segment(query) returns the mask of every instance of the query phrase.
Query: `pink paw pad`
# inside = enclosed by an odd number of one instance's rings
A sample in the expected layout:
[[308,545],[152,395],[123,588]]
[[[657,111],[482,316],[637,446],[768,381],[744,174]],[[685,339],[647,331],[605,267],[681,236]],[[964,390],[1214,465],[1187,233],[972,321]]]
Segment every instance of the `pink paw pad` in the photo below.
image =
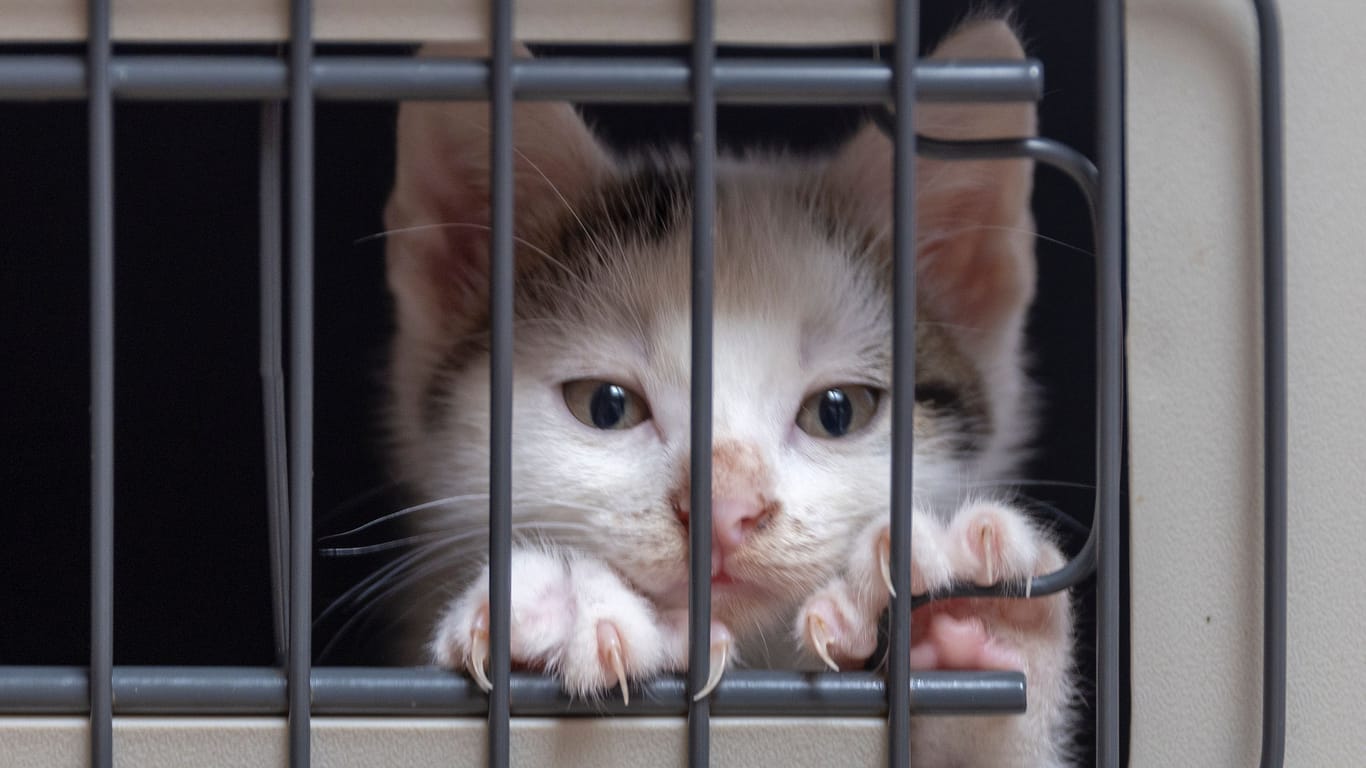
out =
[[960,601],[950,601],[943,605],[932,605],[918,611],[914,625],[910,662],[913,669],[932,670],[988,670],[1023,671],[1026,665],[1021,652],[990,635],[982,620],[970,614],[960,615],[949,607]]

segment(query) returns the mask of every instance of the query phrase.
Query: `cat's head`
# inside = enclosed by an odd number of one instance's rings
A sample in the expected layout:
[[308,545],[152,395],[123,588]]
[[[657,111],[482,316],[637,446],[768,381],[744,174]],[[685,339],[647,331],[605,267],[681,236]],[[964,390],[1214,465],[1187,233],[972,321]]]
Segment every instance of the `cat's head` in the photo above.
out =
[[[887,512],[889,489],[892,144],[868,125],[826,159],[757,156],[718,159],[715,243],[713,522],[719,555],[715,611],[733,627],[761,624],[830,577],[857,530]],[[686,605],[690,362],[690,181],[686,158],[674,153],[620,160],[601,145],[566,103],[522,103],[514,113],[517,260],[513,424],[513,520],[522,534],[559,542],[601,558],[661,605]],[[397,180],[387,211],[388,274],[399,317],[390,378],[396,471],[424,499],[452,498],[435,525],[472,529],[485,520],[489,440],[488,241],[488,112],[485,103],[408,103],[400,109]],[[918,286],[915,482],[920,503],[946,514],[967,488],[1008,468],[1026,433],[1026,387],[1020,363],[1022,328],[1034,281],[1029,161],[920,161],[917,166]],[[925,105],[916,113],[919,133],[946,139],[1033,135],[1033,105]],[[1005,23],[989,20],[962,27],[935,50],[938,58],[1022,58],[1021,45]]]

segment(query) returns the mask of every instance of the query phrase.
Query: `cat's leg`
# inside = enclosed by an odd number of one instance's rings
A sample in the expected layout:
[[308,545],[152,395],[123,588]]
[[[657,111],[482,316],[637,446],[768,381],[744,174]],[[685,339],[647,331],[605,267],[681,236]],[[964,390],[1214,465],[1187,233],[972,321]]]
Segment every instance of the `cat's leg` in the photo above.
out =
[[[973,755],[972,765],[1047,768],[1066,765],[1073,733],[1074,672],[1072,668],[1073,616],[1067,592],[1036,598],[969,598],[943,601],[922,607],[915,618],[928,625],[925,636],[934,641],[938,657],[918,660],[927,668],[977,668],[1024,671],[1027,683],[1027,711],[1019,715],[972,718],[918,718],[915,750],[926,755],[941,753]],[[959,510],[948,527],[945,543],[955,579],[985,586],[997,583],[1016,584],[1022,594],[1030,578],[1061,568],[1065,561],[1057,546],[1018,509],[995,503],[974,503]],[[945,645],[943,627],[971,630],[985,637],[977,663],[962,664],[938,650]],[[918,665],[913,650],[912,667]]]
[[[913,613],[911,663],[914,669],[964,669],[1021,670],[1026,674],[1028,710],[1021,715],[981,717],[923,717],[913,720],[914,765],[969,765],[989,767],[1046,768],[1065,765],[1072,718],[1072,612],[1066,593],[1037,598],[959,599],[934,602]],[[1064,561],[1056,546],[1018,510],[1002,504],[978,503],[962,507],[946,527],[924,514],[913,515],[912,593],[939,592],[954,582],[1025,584],[1029,577],[1057,569]],[[798,618],[798,631],[807,649],[832,661],[861,662],[872,653],[876,622],[890,595],[887,567],[887,525],[881,522],[860,535],[846,574],[808,600]],[[811,631],[813,624],[825,633]]]
[[[514,665],[543,670],[560,680],[567,691],[576,696],[592,696],[617,686],[629,705],[629,682],[680,668],[679,625],[673,615],[660,615],[648,600],[631,589],[613,570],[595,559],[518,547],[512,552],[511,653]],[[489,651],[488,567],[445,607],[430,647],[432,657],[440,666],[467,671],[486,691],[490,686],[485,669]],[[713,643],[722,642],[721,658],[730,645],[728,632],[718,625],[713,630]],[[718,677],[724,665],[712,664]]]

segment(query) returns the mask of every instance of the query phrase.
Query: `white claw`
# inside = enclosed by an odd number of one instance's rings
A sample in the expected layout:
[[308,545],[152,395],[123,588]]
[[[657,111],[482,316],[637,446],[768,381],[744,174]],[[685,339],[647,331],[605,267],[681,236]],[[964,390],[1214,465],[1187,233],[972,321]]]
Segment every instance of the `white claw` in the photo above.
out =
[[474,630],[471,637],[471,651],[466,663],[466,669],[485,692],[491,691],[492,685],[487,676],[485,669],[487,646],[487,634]]
[[808,616],[806,624],[808,637],[817,654],[831,670],[838,672],[840,669],[829,653],[829,645],[831,644],[825,623],[819,616],[813,614]]
[[694,695],[693,700],[699,701],[708,696],[718,685],[727,665],[730,646],[730,640],[727,636],[711,644],[709,677],[703,688]]
[[622,656],[622,650],[620,636],[614,627],[606,623],[599,623],[598,628],[599,642],[603,644],[600,653],[605,655],[604,659],[613,670],[622,694],[624,705],[629,706],[629,686]]
[[489,642],[488,619],[488,609],[486,605],[476,613],[474,623],[470,630],[469,641],[469,654],[466,659],[466,669],[485,693],[492,690],[492,685],[488,678],[485,670]]
[[890,540],[885,536],[879,538],[878,545],[878,551],[880,570],[884,583],[891,597],[896,598],[896,591],[893,585],[891,573],[890,556]]

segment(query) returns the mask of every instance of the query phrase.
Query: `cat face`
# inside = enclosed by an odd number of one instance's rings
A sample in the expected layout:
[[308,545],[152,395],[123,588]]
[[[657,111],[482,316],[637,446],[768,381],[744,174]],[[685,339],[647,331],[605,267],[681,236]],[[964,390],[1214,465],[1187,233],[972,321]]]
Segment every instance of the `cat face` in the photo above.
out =
[[[866,127],[829,159],[803,160],[783,156],[720,158],[717,168],[713,382],[713,583],[715,616],[736,630],[765,628],[835,573],[856,531],[887,513],[890,477],[891,295],[891,145],[875,128]],[[686,607],[689,511],[690,193],[686,158],[664,154],[624,160],[611,157],[566,104],[521,104],[514,115],[517,258],[513,403],[513,507],[518,532],[604,561],[661,608]],[[396,470],[424,500],[477,496],[488,491],[489,377],[487,310],[487,110],[483,104],[407,104],[400,111],[398,176],[387,214],[389,278],[399,317],[390,378]],[[976,481],[992,479],[1010,464],[1026,431],[1019,353],[1023,314],[1034,289],[1028,201],[1031,168],[1026,161],[918,163],[918,290],[915,481],[918,506],[946,515]],[[1033,106],[948,107],[934,104],[916,116],[920,132],[945,139],[1032,135]],[[962,29],[935,52],[940,57],[1021,57],[1019,44],[1004,23],[987,21]],[[444,530],[479,529],[486,519],[485,504],[453,502],[428,524]]]

